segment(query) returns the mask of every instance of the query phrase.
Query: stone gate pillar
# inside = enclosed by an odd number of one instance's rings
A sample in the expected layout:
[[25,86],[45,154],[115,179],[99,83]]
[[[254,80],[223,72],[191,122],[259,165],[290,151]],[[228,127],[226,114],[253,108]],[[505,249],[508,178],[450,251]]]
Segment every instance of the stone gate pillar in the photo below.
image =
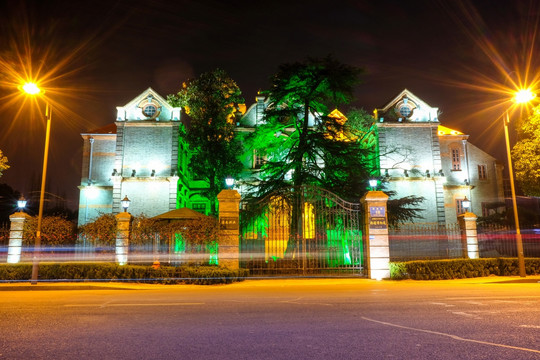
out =
[[129,242],[131,227],[132,215],[127,212],[121,212],[116,215],[117,223],[116,239],[115,256],[116,263],[120,265],[126,265],[128,261],[128,256]]
[[240,255],[239,248],[239,212],[240,194],[235,190],[222,190],[217,196],[219,204],[219,224],[220,228],[219,233],[219,239],[218,258],[219,264],[232,269],[239,269],[239,259]]
[[479,251],[477,233],[477,216],[473,213],[467,212],[458,216],[458,220],[462,235],[462,241],[463,257],[471,259],[475,259],[479,258]]
[[387,218],[387,204],[388,196],[381,191],[370,191],[360,200],[364,205],[365,217],[364,215],[365,223],[366,254],[367,256],[366,261],[368,272],[368,278],[380,280],[386,278],[390,278],[389,255],[388,223]]
[[8,249],[7,263],[19,263],[21,256],[22,249],[23,231],[24,224],[29,217],[29,215],[21,211],[20,211],[13,214],[9,217],[11,222]]

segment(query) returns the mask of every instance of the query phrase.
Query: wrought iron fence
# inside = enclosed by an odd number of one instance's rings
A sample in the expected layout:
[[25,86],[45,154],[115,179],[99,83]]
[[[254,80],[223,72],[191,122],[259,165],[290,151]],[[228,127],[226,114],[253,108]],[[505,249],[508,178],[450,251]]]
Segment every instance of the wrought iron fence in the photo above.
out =
[[430,259],[447,259],[463,257],[463,245],[460,228],[458,224],[441,225],[437,224],[403,224],[396,227],[389,228],[390,261],[404,261]]
[[[480,256],[485,258],[492,257],[517,257],[516,232],[515,227],[505,225],[492,224],[488,225],[478,225],[478,240]],[[522,226],[521,229],[523,248],[525,257],[540,257],[540,229],[534,226]]]
[[252,274],[259,275],[298,274],[334,275],[338,274],[363,275],[364,257],[364,243],[362,239],[362,221],[360,204],[349,203],[322,189],[311,187],[301,188],[290,188],[261,200],[257,205],[259,211],[251,212],[245,208],[241,213],[241,266],[249,268]]
[[[435,224],[405,224],[398,227],[389,229],[390,261],[404,261],[430,259],[448,259],[465,257],[464,249],[465,239],[458,224],[439,225]],[[516,257],[517,253],[515,228],[510,226],[493,224],[489,225],[478,225],[477,233],[480,258],[499,257]],[[521,230],[525,257],[540,257],[540,230],[533,226],[523,226]]]

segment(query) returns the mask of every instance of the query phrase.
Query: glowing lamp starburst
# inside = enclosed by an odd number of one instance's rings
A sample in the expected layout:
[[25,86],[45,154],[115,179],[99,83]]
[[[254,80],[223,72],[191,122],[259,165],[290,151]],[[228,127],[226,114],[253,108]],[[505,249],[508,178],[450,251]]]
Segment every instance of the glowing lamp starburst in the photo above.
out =
[[37,94],[41,91],[39,87],[34,83],[30,82],[26,83],[22,86],[22,88],[26,94],[35,95]]
[[536,97],[536,94],[534,93],[529,89],[523,89],[518,91],[515,95],[514,99],[516,103],[521,104],[527,103],[529,102]]

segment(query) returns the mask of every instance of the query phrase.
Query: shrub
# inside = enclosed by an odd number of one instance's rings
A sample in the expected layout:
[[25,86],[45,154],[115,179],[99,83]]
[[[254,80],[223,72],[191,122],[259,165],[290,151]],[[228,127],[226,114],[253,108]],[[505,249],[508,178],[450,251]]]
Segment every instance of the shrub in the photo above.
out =
[[[482,259],[462,259],[440,260],[429,260],[402,262],[395,262],[390,264],[391,278],[396,279],[431,280],[454,279],[480,277],[492,275],[501,276],[515,276],[519,275],[518,260],[515,258],[486,258]],[[540,259],[536,258],[527,258],[525,262],[526,273],[530,275],[535,275],[540,274]]]
[[117,222],[116,217],[112,214],[103,214],[91,223],[86,224],[79,227],[79,232],[81,236],[85,236],[89,243],[90,243],[94,246],[114,246],[116,239],[116,232]]
[[[184,267],[162,266],[156,269],[150,266],[128,265],[121,266],[113,263],[40,263],[39,268],[39,280],[117,280],[133,282],[143,282],[173,284],[194,284],[205,285],[230,283],[243,280],[249,275],[249,271],[245,269],[231,269],[212,266],[190,267]],[[22,281],[30,279],[32,270],[32,264],[0,264],[0,280],[9,281]]]
[[[41,244],[45,246],[55,246],[74,245],[76,240],[76,227],[74,223],[61,216],[47,216],[42,218],[41,231]],[[30,245],[34,244],[36,236],[38,217],[36,216],[31,217],[25,222],[24,226],[23,245]]]

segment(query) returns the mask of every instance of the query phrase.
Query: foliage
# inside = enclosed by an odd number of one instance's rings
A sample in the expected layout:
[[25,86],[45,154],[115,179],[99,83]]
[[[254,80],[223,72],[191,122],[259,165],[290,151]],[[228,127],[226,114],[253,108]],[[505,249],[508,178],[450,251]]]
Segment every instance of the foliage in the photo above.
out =
[[278,72],[273,78],[270,90],[266,92],[270,102],[264,114],[264,123],[256,128],[254,133],[248,136],[246,140],[247,147],[256,152],[266,154],[266,161],[255,179],[251,179],[250,196],[258,198],[288,186],[316,185],[331,191],[345,198],[358,200],[365,191],[371,170],[367,164],[372,154],[357,141],[358,132],[346,126],[342,119],[331,116],[331,110],[339,105],[349,103],[352,99],[354,87],[359,81],[360,69],[340,63],[331,57],[321,59],[309,59],[304,62],[281,65]]
[[79,227],[79,233],[83,236],[85,236],[88,242],[94,246],[114,246],[116,239],[116,232],[117,222],[116,217],[112,214],[103,214],[92,222],[86,224]]
[[[76,225],[63,217],[57,216],[47,216],[42,218],[41,231],[41,245],[46,246],[57,246],[74,245],[76,240]],[[27,246],[35,243],[36,236],[38,217],[34,216],[29,218],[24,224],[23,233],[23,244]]]
[[518,127],[519,140],[512,149],[512,156],[514,163],[514,167],[516,179],[524,193],[530,196],[540,196],[540,104],[533,111],[530,117],[525,121],[521,122],[519,129]]
[[12,187],[6,184],[0,184],[0,224],[5,223],[9,223],[9,216],[14,213],[17,209],[17,201],[20,197],[20,193],[12,188]]
[[0,222],[0,246],[6,246],[9,244],[10,228],[10,224],[9,223],[1,224]]
[[[272,85],[269,91],[265,92],[269,98],[269,104],[264,115],[264,123],[256,128],[254,132],[246,136],[245,142],[247,148],[257,153],[266,155],[266,161],[254,178],[248,180],[249,192],[245,197],[252,204],[266,195],[281,191],[292,184],[297,189],[303,185],[314,185],[329,190],[345,200],[356,202],[367,192],[369,180],[377,170],[375,144],[372,138],[376,131],[373,117],[362,109],[353,109],[348,112],[348,120],[334,116],[331,112],[336,106],[349,103],[352,99],[354,87],[358,82],[361,69],[342,64],[330,57],[322,59],[309,59],[305,62],[282,65],[272,81]],[[417,207],[425,198],[414,196],[410,196],[399,199],[392,199],[388,202],[389,212],[389,221],[393,224],[410,221],[417,217],[421,209]],[[389,196],[395,195],[389,191]]]
[[368,132],[372,126],[374,124],[375,120],[372,115],[363,109],[353,108],[347,112],[347,122],[344,124],[349,127],[350,131],[355,134],[360,134]]
[[228,176],[237,177],[243,166],[236,156],[242,152],[241,144],[235,136],[236,117],[239,113],[239,104],[244,103],[239,86],[222,70],[218,69],[203,74],[197,79],[189,80],[176,95],[168,95],[168,101],[176,106],[182,106],[191,119],[190,125],[183,136],[193,152],[190,162],[190,168],[197,178],[202,178],[208,182],[209,188],[202,193],[206,197],[211,201],[211,213],[216,215],[216,198],[218,194],[224,187],[224,179]]
[[[141,215],[133,218],[131,230],[130,245],[139,246],[152,244],[156,235],[159,234],[160,238],[169,240],[176,234],[181,234],[188,244],[193,245],[204,245],[218,240],[219,228],[217,219],[213,217],[204,217],[193,219],[178,220],[169,222],[150,218],[144,215]],[[86,236],[88,241],[95,246],[114,246],[116,237],[116,230],[117,224],[116,217],[111,214],[103,214],[93,222],[84,225],[79,228],[80,234]]]
[[[393,279],[435,280],[481,277],[493,275],[500,276],[514,276],[519,275],[518,258],[483,258],[481,259],[464,259],[442,260],[429,260],[402,262],[395,262],[390,264],[392,280]],[[527,275],[536,275],[540,274],[540,259],[536,258],[528,258],[524,260]]]
[[[387,203],[387,210],[388,222],[390,226],[395,226],[413,221],[415,219],[420,218],[419,212],[424,209],[418,207],[424,200],[425,198],[420,196],[410,195],[408,196],[396,199],[389,199]],[[390,196],[394,194],[394,192],[387,192]]]
[[187,243],[199,245],[207,244],[213,241],[218,241],[219,228],[217,219],[213,217],[200,217],[202,218],[184,220],[168,223],[170,224],[163,224],[160,228],[161,233],[169,237],[175,234],[180,233]]
[[8,164],[8,158],[4,155],[3,154],[1,150],[0,151],[0,178],[2,175],[3,171],[9,169],[10,166]]
[[[146,282],[172,284],[192,284],[205,285],[230,283],[243,280],[249,275],[249,271],[245,269],[231,269],[213,266],[189,267],[182,267],[162,266],[156,269],[149,266],[125,265],[119,265],[111,263],[40,263],[39,280],[110,280],[136,282]],[[0,264],[0,280],[7,281],[13,281],[28,280],[31,275],[32,264]]]
[[170,240],[177,234],[181,234],[182,238],[191,246],[200,245],[205,245],[214,241],[218,241],[219,229],[218,222],[216,218],[208,216],[193,219],[177,220],[169,222],[161,220],[157,220],[143,216],[135,217],[132,226],[132,234],[131,243],[134,245],[142,245],[150,243],[154,239],[155,234],[159,234],[160,238]]

